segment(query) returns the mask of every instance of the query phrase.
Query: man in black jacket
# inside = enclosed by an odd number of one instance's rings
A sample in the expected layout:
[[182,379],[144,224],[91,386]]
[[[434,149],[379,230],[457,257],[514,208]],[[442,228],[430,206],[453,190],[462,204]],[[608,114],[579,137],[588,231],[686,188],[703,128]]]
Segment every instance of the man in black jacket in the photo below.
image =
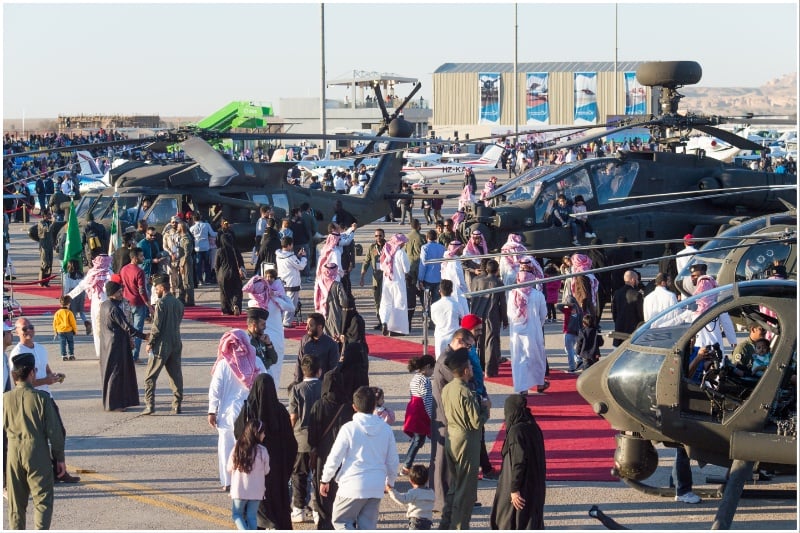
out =
[[[624,285],[614,293],[612,303],[612,317],[614,321],[616,332],[631,334],[644,319],[643,308],[643,296],[636,288],[638,281],[638,277],[634,271],[629,270],[624,273]],[[616,347],[624,342],[620,339],[614,339],[612,344]]]

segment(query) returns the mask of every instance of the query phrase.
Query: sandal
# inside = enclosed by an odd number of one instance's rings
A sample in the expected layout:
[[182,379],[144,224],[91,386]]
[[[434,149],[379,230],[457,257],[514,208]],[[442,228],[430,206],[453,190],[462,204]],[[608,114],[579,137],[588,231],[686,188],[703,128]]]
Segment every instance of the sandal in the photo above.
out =
[[540,393],[544,393],[550,386],[550,382],[547,380],[545,380],[544,384],[539,386],[537,386],[537,392]]

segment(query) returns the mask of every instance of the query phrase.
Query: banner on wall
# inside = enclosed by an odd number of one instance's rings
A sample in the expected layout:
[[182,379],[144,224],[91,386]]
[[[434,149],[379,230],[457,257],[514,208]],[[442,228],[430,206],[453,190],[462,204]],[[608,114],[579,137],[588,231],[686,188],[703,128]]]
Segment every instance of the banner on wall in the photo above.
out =
[[585,125],[597,124],[598,118],[597,93],[597,76],[596,72],[578,72],[574,74],[574,124]]
[[640,84],[636,78],[635,72],[625,72],[624,75],[626,96],[625,115],[644,115],[646,112],[646,88]]
[[526,73],[526,123],[536,125],[549,124],[548,80],[548,73],[542,72]]
[[500,118],[500,73],[479,73],[479,87],[480,99],[478,124],[499,124]]

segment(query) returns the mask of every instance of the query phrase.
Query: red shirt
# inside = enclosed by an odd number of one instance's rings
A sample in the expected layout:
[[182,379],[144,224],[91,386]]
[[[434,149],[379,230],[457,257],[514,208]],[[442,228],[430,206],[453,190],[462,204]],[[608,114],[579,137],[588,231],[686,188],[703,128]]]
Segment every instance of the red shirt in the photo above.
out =
[[122,281],[124,298],[129,302],[131,306],[139,306],[146,305],[146,301],[140,292],[140,290],[146,294],[145,281],[145,273],[137,264],[129,263],[120,269],[120,276]]

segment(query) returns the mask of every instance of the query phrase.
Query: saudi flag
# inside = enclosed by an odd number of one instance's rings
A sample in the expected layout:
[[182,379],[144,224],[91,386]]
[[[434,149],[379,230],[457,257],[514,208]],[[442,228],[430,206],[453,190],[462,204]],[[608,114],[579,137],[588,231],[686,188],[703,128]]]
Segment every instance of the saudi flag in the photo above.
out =
[[66,272],[69,260],[76,260],[80,261],[82,256],[82,246],[80,232],[74,202],[71,201],[63,256],[62,265],[62,270]]
[[114,251],[122,247],[122,235],[120,229],[120,223],[118,209],[118,202],[115,198],[110,234],[109,248],[108,255],[113,255]]

